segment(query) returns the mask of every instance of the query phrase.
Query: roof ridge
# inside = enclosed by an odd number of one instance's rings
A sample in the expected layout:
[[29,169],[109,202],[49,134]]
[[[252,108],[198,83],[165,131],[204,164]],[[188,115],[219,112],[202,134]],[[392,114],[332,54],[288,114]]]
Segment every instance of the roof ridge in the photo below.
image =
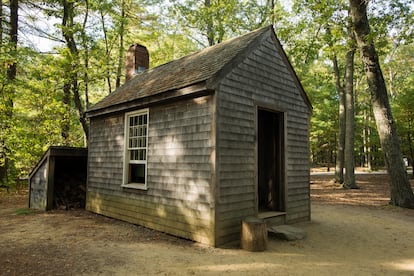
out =
[[91,107],[86,113],[91,113],[98,110],[107,108],[113,105],[117,105],[164,92],[179,89],[193,84],[211,79],[215,79],[223,72],[222,68],[228,68],[228,64],[233,64],[239,54],[250,49],[253,42],[262,34],[273,28],[269,25],[236,37],[231,38],[218,44],[208,47],[158,66],[144,71],[129,80],[116,90]]

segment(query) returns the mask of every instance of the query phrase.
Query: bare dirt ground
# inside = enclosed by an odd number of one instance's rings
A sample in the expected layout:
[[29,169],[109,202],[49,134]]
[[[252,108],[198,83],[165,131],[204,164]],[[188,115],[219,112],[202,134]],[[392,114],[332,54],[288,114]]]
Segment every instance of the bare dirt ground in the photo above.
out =
[[6,193],[4,189],[0,191],[0,275],[229,275],[410,275],[414,275],[414,211],[388,206],[388,178],[384,175],[368,175],[357,175],[360,190],[345,190],[330,181],[332,176],[320,175],[311,177],[312,209],[312,221],[296,225],[307,231],[307,239],[291,242],[273,239],[269,239],[268,250],[258,253],[246,252],[235,247],[223,248],[212,248],[147,229],[89,213],[82,210],[39,212],[26,209],[27,203],[27,191]]

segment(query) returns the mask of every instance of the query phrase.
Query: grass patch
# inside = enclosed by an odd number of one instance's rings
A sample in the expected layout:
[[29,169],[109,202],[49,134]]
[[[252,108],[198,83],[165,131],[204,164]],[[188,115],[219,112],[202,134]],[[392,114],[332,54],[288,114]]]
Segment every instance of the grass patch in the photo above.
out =
[[34,213],[34,211],[30,209],[26,208],[21,208],[16,210],[15,209],[15,214],[18,215],[28,215]]

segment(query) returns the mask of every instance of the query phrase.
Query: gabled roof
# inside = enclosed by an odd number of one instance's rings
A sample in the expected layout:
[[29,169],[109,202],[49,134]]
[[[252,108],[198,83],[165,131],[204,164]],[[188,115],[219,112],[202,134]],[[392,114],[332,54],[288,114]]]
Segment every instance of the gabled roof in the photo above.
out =
[[[210,84],[215,82],[216,77],[220,77],[220,72],[237,61],[241,60],[243,54],[247,54],[252,45],[256,45],[255,41],[260,43],[262,37],[269,32],[273,35],[278,45],[284,54],[279,42],[276,37],[272,26],[268,26],[238,37],[227,40],[223,42],[165,64],[146,70],[135,76],[115,91],[100,101],[87,111],[87,116],[91,117],[116,111],[123,110],[121,106],[144,98],[162,94],[169,91],[171,92],[204,82],[208,80]],[[290,64],[286,57],[288,65],[298,82],[299,88],[304,96],[307,103],[310,107],[310,102]],[[198,85],[199,89],[208,89],[205,85]]]

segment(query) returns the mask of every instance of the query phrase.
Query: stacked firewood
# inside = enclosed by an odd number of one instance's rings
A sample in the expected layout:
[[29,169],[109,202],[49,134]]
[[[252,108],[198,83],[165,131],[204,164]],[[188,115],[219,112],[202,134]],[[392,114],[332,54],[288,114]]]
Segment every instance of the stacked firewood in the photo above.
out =
[[84,176],[75,174],[67,174],[64,173],[55,179],[54,194],[54,207],[57,209],[66,209],[64,210],[83,208],[85,207],[86,191],[86,180]]

